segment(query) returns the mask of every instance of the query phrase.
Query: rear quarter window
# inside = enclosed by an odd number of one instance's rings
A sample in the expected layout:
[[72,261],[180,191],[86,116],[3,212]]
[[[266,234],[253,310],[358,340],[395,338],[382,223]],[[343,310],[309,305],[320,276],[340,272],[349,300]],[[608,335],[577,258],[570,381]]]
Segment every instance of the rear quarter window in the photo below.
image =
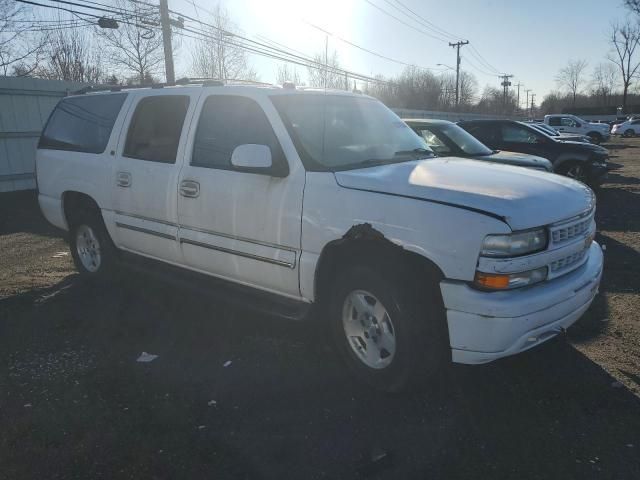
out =
[[60,101],[52,113],[44,129],[38,145],[38,149],[50,149],[94,153],[103,153],[106,147],[116,119],[120,111],[127,94],[92,95],[66,98]]

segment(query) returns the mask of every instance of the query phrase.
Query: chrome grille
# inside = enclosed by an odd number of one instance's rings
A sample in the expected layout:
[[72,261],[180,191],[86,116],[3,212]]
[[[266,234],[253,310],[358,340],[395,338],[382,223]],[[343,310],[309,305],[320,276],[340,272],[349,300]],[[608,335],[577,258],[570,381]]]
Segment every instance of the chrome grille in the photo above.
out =
[[552,228],[551,234],[553,244],[556,245],[571,241],[577,237],[582,235],[588,231],[593,218],[593,212],[589,216],[576,222],[564,226],[560,226],[556,228]]
[[554,273],[568,268],[578,263],[583,260],[590,246],[579,252],[576,252],[566,257],[560,259],[553,262],[549,265],[550,271]]

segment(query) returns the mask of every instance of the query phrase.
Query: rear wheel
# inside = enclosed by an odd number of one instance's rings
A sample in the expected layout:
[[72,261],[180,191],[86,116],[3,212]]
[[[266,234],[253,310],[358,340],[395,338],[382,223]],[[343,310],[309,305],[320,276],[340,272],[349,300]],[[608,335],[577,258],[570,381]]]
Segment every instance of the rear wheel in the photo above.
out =
[[115,271],[117,259],[115,249],[101,218],[94,214],[86,212],[77,216],[71,226],[69,240],[71,253],[76,267],[79,273],[87,279],[104,279]]
[[448,338],[441,301],[428,290],[428,285],[421,283],[420,287],[427,290],[419,296],[412,281],[402,286],[401,274],[394,275],[359,266],[350,268],[340,274],[333,291],[329,310],[333,340],[340,355],[353,375],[358,379],[382,391],[395,392],[422,385],[440,372],[450,358]]
[[574,162],[572,161],[560,166],[557,173],[582,182],[585,183],[588,181],[588,172],[586,166],[583,162]]

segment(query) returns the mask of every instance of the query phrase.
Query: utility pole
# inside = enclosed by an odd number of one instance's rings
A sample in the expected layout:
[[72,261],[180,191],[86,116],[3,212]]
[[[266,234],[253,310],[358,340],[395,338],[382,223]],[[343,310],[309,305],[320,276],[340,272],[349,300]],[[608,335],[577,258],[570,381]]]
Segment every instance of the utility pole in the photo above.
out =
[[535,100],[536,94],[532,93],[531,96],[531,100],[530,117],[533,118],[534,116],[533,114],[534,110]]
[[168,7],[168,0],[160,0],[160,16],[164,49],[165,67],[166,81],[169,85],[175,83],[175,78],[173,58],[171,39],[171,28]]
[[522,82],[518,82],[517,86],[516,84],[517,90],[517,109],[519,112],[520,108],[520,87],[525,85],[520,83]]
[[469,44],[469,41],[460,41],[453,43],[449,43],[449,47],[450,46],[457,49],[456,75],[456,90],[455,101],[457,107],[459,103],[459,79],[461,59],[460,54],[460,48],[465,45]]
[[529,108],[529,92],[533,91],[531,89],[527,89],[525,90],[526,94],[525,111],[526,112]]
[[501,78],[503,80],[501,84],[503,88],[503,110],[506,115],[506,108],[507,104],[508,90],[509,86],[511,86],[511,82],[508,80],[513,77],[513,75],[505,74],[502,75],[497,78]]

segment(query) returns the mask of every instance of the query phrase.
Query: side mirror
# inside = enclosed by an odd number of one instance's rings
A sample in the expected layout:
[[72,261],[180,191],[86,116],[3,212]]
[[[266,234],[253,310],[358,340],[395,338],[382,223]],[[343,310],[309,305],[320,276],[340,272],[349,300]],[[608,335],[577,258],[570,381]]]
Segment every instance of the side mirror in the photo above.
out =
[[575,125],[576,128],[581,128],[581,124],[576,122]]
[[272,159],[271,150],[267,145],[251,144],[244,144],[236,147],[232,153],[231,164],[236,167],[250,169],[268,169],[272,167]]
[[274,163],[270,146],[265,145],[255,144],[244,144],[236,147],[232,153],[231,162],[233,166],[248,172],[283,178],[289,174],[288,164],[285,160]]

